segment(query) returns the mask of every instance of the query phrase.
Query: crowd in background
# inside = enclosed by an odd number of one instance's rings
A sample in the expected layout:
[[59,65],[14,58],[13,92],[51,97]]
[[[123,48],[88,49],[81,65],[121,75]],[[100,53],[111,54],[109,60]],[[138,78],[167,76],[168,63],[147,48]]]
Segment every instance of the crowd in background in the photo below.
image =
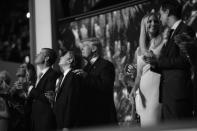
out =
[[7,61],[15,62],[20,63],[24,61],[25,57],[30,55],[30,51],[29,34],[29,26],[27,22],[20,21],[23,23],[16,23],[14,21],[13,28],[12,26],[8,26],[2,25],[0,29],[2,33],[1,32],[0,41],[0,60]]
[[18,63],[23,62],[25,56],[29,56],[30,52],[29,43],[29,20],[26,15],[26,14],[28,11],[28,1],[24,0],[17,2],[16,3],[8,0],[9,1],[1,1],[0,10],[1,10],[0,21],[0,60],[7,61],[16,62]]

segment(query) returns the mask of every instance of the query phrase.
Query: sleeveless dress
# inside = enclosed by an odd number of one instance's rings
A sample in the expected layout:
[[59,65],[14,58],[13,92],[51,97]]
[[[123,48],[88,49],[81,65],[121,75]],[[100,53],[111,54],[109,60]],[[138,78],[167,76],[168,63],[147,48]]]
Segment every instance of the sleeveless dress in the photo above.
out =
[[[136,111],[137,113],[140,117],[140,121],[141,127],[152,126],[156,125],[160,122],[161,116],[161,105],[159,102],[159,89],[160,79],[161,75],[157,73],[150,71],[150,65],[146,63],[145,62],[142,55],[137,55],[137,68],[141,69],[142,71],[142,73],[140,81],[140,86],[138,90],[136,92],[136,96],[135,100],[136,106]],[[156,47],[157,48],[153,48],[152,43],[149,49],[150,50],[152,50],[154,54],[158,57],[161,49],[163,45],[161,42],[161,44]]]

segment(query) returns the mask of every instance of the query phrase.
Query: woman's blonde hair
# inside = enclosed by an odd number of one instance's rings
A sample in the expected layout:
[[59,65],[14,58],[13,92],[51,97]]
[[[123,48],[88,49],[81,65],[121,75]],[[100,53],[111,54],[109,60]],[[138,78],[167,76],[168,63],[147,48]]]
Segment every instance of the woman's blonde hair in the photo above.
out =
[[[141,23],[140,35],[139,40],[139,46],[142,53],[143,53],[147,50],[148,50],[150,39],[148,32],[147,25],[148,21],[151,16],[156,16],[154,17],[158,19],[159,22],[159,20],[158,15],[156,13],[152,12],[147,14],[142,18]],[[160,33],[160,29],[161,30],[159,27],[157,35],[161,34]]]

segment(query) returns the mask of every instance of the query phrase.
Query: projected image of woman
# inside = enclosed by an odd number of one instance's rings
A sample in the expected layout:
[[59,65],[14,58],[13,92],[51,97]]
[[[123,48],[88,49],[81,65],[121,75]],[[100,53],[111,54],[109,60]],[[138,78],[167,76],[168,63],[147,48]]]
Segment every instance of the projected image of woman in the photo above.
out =
[[140,122],[142,127],[145,126],[151,126],[156,124],[159,123],[160,119],[160,113],[161,115],[160,109],[159,96],[159,92],[160,74],[156,73],[152,71],[149,64],[145,63],[144,59],[145,57],[143,56],[149,56],[155,54],[157,58],[158,57],[160,53],[160,51],[163,45],[163,35],[162,35],[160,30],[161,28],[159,20],[156,14],[155,13],[151,13],[145,16],[144,16],[141,22],[141,28],[139,42],[139,46],[136,51],[137,63],[137,75],[135,81],[135,85],[131,92],[131,96],[135,96],[136,110],[137,112],[140,116]]

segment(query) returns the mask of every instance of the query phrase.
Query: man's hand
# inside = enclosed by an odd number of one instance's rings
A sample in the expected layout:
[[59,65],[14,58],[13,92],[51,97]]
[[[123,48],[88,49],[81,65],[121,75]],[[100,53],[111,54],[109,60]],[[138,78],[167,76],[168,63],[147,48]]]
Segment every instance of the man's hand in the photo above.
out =
[[53,91],[46,91],[44,94],[45,96],[48,100],[51,105],[52,107],[53,105],[53,103],[55,99],[55,92]]
[[82,69],[77,69],[72,72],[78,75],[82,75],[80,76],[86,77],[87,76],[87,72],[86,72]]
[[144,61],[149,64],[154,65],[152,66],[156,65],[158,60],[157,59],[155,54],[154,54],[151,50],[149,55],[145,55],[143,58]]
[[131,75],[132,80],[133,79],[136,77],[137,69],[137,65],[131,64],[126,64],[125,67],[125,69],[124,69],[127,74],[130,75]]
[[197,46],[197,42],[196,38],[194,38],[190,36],[186,33],[181,33],[183,34],[179,34],[175,36],[174,40],[176,44],[179,48],[181,53],[182,53],[187,57],[190,62],[191,63],[195,63],[196,59],[196,52]]
[[186,33],[181,33],[183,34],[179,34],[174,37],[174,40],[176,44],[178,44],[182,42],[190,42],[194,40],[195,39]]
[[184,54],[188,54],[189,44],[188,42],[179,42],[181,43],[177,44],[179,48]]

